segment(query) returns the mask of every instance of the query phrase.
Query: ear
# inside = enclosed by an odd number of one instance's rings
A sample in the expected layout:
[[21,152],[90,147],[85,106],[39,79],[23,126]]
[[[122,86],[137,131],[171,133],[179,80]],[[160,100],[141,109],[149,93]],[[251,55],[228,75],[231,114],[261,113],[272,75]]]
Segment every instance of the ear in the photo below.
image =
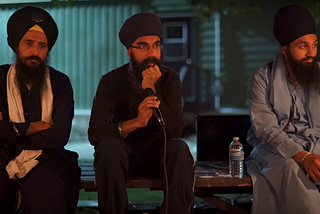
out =
[[288,49],[288,45],[284,45],[286,46],[282,46],[281,49],[282,54],[286,56],[287,51]]
[[131,58],[131,54],[132,48],[129,47],[127,50],[127,54],[129,57],[130,58]]

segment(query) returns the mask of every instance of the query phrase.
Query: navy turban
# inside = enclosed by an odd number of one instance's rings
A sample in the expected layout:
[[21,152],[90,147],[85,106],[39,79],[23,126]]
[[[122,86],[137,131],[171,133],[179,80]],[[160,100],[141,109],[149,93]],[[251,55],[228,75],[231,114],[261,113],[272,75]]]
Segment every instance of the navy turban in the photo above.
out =
[[300,37],[309,34],[316,34],[315,20],[309,10],[304,7],[297,5],[289,5],[283,7],[279,9],[275,16],[273,28],[273,32],[275,37],[282,46],[288,45],[289,44]]
[[137,38],[144,36],[158,36],[161,40],[162,34],[162,25],[161,21],[158,16],[152,13],[138,13],[129,17],[123,24],[119,32],[119,38],[122,44],[128,49]]
[[27,31],[33,26],[38,25],[44,32],[47,38],[49,51],[51,50],[57,39],[58,35],[58,29],[56,24],[54,20],[48,12],[40,8],[32,6],[26,6],[14,12],[9,19],[7,25],[7,33],[8,35],[7,40],[9,45],[14,52],[16,52],[20,41]]

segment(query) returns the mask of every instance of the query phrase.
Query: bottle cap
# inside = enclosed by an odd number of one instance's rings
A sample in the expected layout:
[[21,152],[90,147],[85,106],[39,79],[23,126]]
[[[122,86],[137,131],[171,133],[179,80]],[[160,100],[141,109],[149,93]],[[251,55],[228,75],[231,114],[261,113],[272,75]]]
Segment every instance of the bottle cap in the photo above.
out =
[[239,140],[239,137],[233,137],[233,140]]

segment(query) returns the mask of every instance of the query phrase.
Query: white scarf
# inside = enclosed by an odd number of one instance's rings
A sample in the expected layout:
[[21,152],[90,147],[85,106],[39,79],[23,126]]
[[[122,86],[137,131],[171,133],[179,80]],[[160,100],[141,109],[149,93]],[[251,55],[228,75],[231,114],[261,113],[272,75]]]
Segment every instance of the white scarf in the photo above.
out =
[[[15,63],[10,66],[7,76],[7,97],[9,113],[10,121],[17,123],[21,123],[25,122],[24,114],[21,97],[20,91],[16,81],[16,74]],[[35,159],[42,154],[42,150],[23,150],[15,159],[10,161],[6,168],[10,178],[21,178],[25,176],[39,161]],[[42,113],[41,120],[53,125],[52,119],[53,97],[51,84],[48,67],[45,74],[45,82],[41,96],[41,103]]]

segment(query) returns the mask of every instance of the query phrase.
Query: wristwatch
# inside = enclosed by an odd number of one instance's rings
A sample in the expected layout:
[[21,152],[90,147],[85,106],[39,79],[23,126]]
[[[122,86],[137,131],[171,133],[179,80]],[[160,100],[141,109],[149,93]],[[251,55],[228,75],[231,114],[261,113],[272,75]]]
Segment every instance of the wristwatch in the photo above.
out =
[[123,140],[125,138],[129,135],[127,134],[125,135],[124,136],[122,127],[123,121],[122,121],[118,123],[118,130],[120,135]]

